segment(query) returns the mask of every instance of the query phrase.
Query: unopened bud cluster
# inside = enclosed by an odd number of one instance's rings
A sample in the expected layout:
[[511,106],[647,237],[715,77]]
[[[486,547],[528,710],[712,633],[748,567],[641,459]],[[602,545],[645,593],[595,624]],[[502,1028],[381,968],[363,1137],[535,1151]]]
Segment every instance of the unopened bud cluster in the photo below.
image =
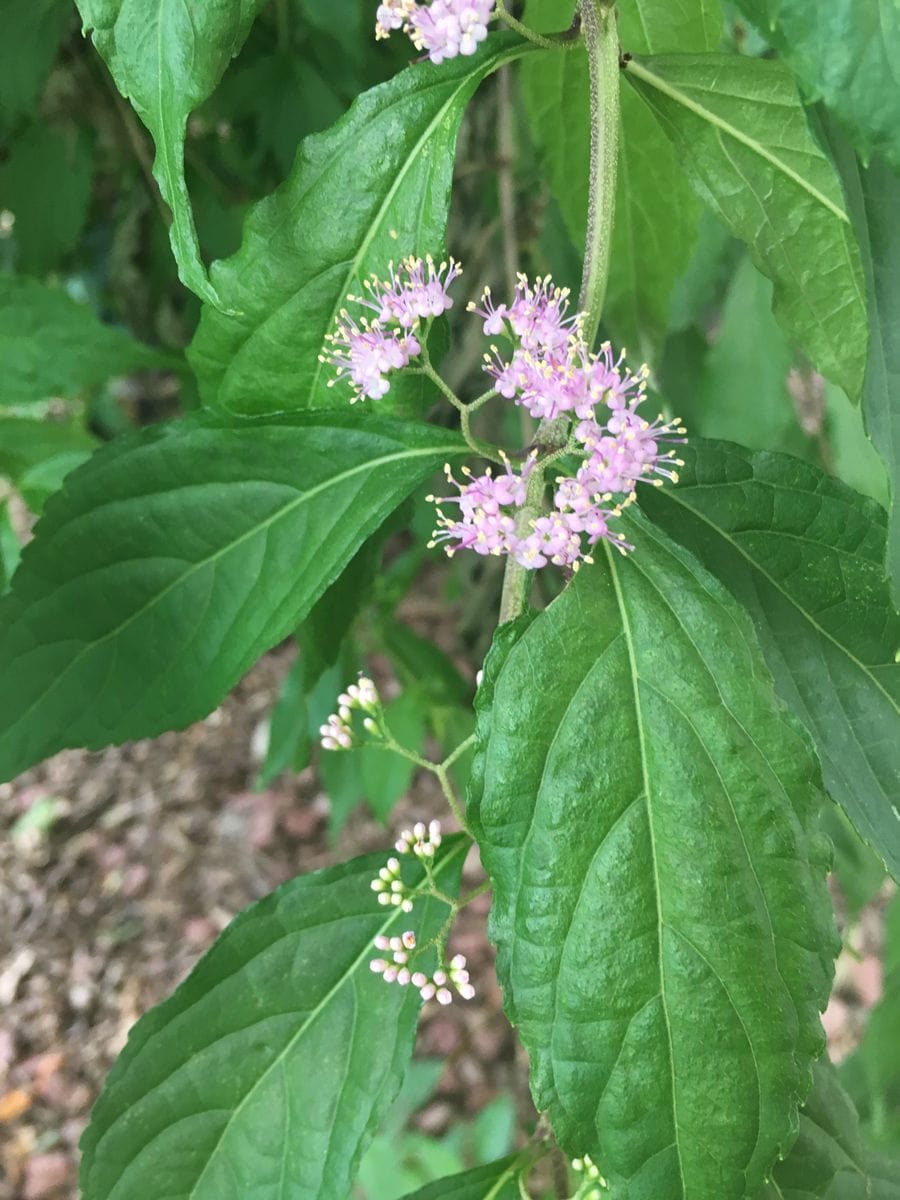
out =
[[400,861],[393,857],[388,860],[386,865],[379,870],[378,874],[371,884],[371,888],[377,895],[378,903],[384,906],[400,907],[403,912],[412,912],[415,890],[409,889],[402,879],[400,872]]
[[470,982],[465,955],[455,955],[446,968],[439,968],[429,975],[424,972],[412,970],[409,965],[410,955],[416,948],[416,934],[410,930],[397,937],[376,936],[373,943],[376,949],[390,952],[390,959],[381,957],[371,960],[369,965],[373,972],[381,975],[385,982],[406,986],[411,985],[418,990],[422,999],[428,1001],[433,999],[445,1006],[451,1003],[455,992],[465,999],[472,999],[476,991]]
[[432,859],[441,844],[442,838],[440,821],[432,820],[427,827],[421,822],[417,822],[411,830],[402,830],[394,846],[399,853],[404,854],[411,853],[421,859]]
[[602,1177],[598,1168],[587,1154],[582,1157],[572,1160],[572,1167],[575,1172],[585,1177],[579,1188],[573,1200],[602,1200],[603,1194],[607,1188],[607,1181]]
[[337,701],[338,707],[336,712],[331,714],[320,728],[321,746],[328,750],[349,750],[358,740],[353,729],[352,718],[355,711],[363,714],[362,727],[371,737],[378,738],[384,735],[380,721],[381,703],[375,684],[371,680],[361,675],[356,684],[350,685],[345,692],[339,695]]

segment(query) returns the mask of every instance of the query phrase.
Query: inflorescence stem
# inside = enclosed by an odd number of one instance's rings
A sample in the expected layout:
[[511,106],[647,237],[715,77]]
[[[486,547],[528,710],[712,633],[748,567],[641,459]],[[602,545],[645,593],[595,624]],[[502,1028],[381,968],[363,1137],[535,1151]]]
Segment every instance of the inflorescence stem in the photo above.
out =
[[507,9],[505,0],[496,0],[496,15],[509,27],[530,42],[544,49],[568,49],[578,44],[579,25],[577,19],[570,29],[561,34],[549,35],[542,34],[528,27],[514,17]]
[[[579,308],[585,315],[583,333],[587,346],[592,346],[597,334],[608,280],[611,238],[614,215],[618,152],[619,100],[619,48],[614,3],[610,0],[581,0],[580,15],[589,66],[591,101],[591,151],[588,223]],[[545,466],[560,453],[560,422],[543,420],[538,428],[534,443],[540,456],[529,480],[528,498],[520,519],[524,527],[538,516],[542,506]],[[506,566],[500,613],[500,623],[515,619],[527,606],[531,574],[511,557]],[[497,10],[503,16],[502,3]]]
[[591,124],[590,183],[585,255],[579,309],[586,314],[584,336],[589,347],[594,346],[607,286],[615,205],[619,125],[619,47],[615,8],[611,0],[582,0],[580,9],[589,67]]

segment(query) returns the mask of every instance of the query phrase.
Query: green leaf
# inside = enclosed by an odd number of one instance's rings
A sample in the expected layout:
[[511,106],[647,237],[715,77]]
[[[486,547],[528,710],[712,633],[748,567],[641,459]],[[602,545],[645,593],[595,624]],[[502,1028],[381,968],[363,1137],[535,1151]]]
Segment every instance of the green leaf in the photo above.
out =
[[899,1200],[900,1188],[874,1176],[880,1172],[874,1163],[870,1163],[860,1137],[858,1119],[852,1103],[842,1088],[835,1070],[826,1059],[813,1067],[813,1089],[801,1113],[799,1138],[785,1161],[777,1164],[772,1173],[772,1180],[762,1191],[759,1200]]
[[533,1095],[567,1154],[590,1153],[627,1200],[739,1200],[759,1190],[777,1155],[786,1151],[796,1133],[797,1109],[808,1088],[810,1062],[824,1047],[818,1012],[827,1003],[835,938],[816,821],[820,798],[816,764],[805,738],[778,703],[746,617],[724,589],[687,554],[642,520],[629,517],[625,532],[636,548],[626,559],[613,554],[579,573],[567,589],[515,639],[505,632],[498,664],[489,656],[478,704],[479,744],[468,810],[494,891],[491,925],[506,1008],[531,1058]]
[[21,557],[21,549],[18,538],[10,520],[8,499],[2,498],[0,502],[0,597],[7,590]]
[[0,166],[0,196],[4,208],[12,212],[15,219],[12,231],[15,247],[15,265],[20,272],[43,275],[57,267],[77,245],[87,217],[92,181],[92,141],[85,130],[71,128],[63,133],[35,123],[10,143],[5,161]]
[[826,3],[812,3],[808,0],[737,0],[738,7],[754,23],[788,63],[809,102],[821,99],[847,129],[866,162],[871,154],[881,152],[900,170],[900,91],[897,79],[897,64],[900,59],[900,7],[892,0],[830,0]]
[[61,37],[73,13],[68,0],[5,0],[3,15],[7,36],[0,40],[0,125],[5,126],[34,110],[39,92],[55,58]]
[[430,1184],[408,1195],[404,1200],[521,1200],[517,1180],[522,1168],[522,1156],[511,1156],[498,1161]]
[[[389,986],[368,968],[375,935],[415,927],[421,941],[436,933],[447,908],[434,901],[420,901],[412,916],[378,908],[369,884],[386,856],[375,854],[292,880],[238,916],[172,997],[139,1020],[108,1080],[83,1140],[82,1185],[84,1200],[145,1200],[149,1196],[189,1196],[194,1200],[242,1200],[262,1192],[288,1200],[346,1200],[361,1151],[395,1096],[412,1051],[420,1002],[414,989]],[[437,865],[443,887],[455,892],[467,843],[456,837]],[[404,864],[408,884],[422,882],[419,864]]]
[[[651,357],[666,328],[669,298],[675,284],[687,266],[697,234],[701,207],[684,176],[677,154],[652,115],[636,96],[624,88],[621,97],[621,128],[618,183],[609,280],[604,317],[620,341]],[[522,66],[522,90],[529,119],[554,192],[575,245],[583,248],[587,218],[590,154],[589,83],[586,55],[579,50],[537,55]],[[651,53],[709,50],[718,46],[723,25],[718,0],[635,0],[619,9],[619,38],[624,52]],[[525,17],[538,27],[558,28],[557,0],[531,0]]]
[[86,432],[78,419],[70,419],[65,421],[39,420],[23,417],[0,417],[0,476],[5,476],[17,487],[30,469],[62,455],[74,454],[82,460],[97,446],[96,439]]
[[853,154],[831,136],[829,140],[837,158],[854,227],[861,249],[868,300],[869,328],[869,350],[863,401],[863,409],[868,433],[888,472],[891,499],[886,561],[895,603],[900,607],[900,228],[896,217],[900,207],[900,180],[878,159],[867,169],[861,167]]
[[[372,272],[383,276],[389,262],[412,252],[440,254],[445,233],[457,131],[468,101],[483,77],[527,50],[515,37],[493,36],[477,56],[460,58],[435,67],[427,63],[415,65],[385,84],[366,92],[331,130],[303,141],[291,175],[277,191],[254,207],[246,219],[242,249],[232,258],[214,265],[211,278],[224,304],[239,315],[227,315],[206,307],[189,353],[206,403],[235,412],[255,413],[297,408],[326,409],[346,400],[329,389],[335,371],[318,359],[348,293],[357,291]],[[421,392],[421,382],[410,377],[394,382],[383,407],[407,412]]]
[[184,147],[188,115],[211,95],[228,65],[240,49],[264,0],[209,0],[201,4],[173,4],[160,0],[137,4],[124,0],[76,0],[85,33],[92,32],[93,43],[106,62],[118,90],[129,100],[157,146],[153,172],[163,196],[172,211],[171,244],[183,284],[212,304],[221,303],[201,261],[190,200],[184,176]]
[[155,351],[135,341],[123,330],[103,324],[87,305],[77,303],[62,290],[34,280],[0,273],[0,361],[4,365],[0,385],[0,409],[53,398],[73,399],[113,377],[141,369],[175,365],[179,360]]
[[0,604],[0,776],[7,778],[63,746],[97,747],[182,726],[209,712],[258,656],[292,631],[370,533],[419,484],[462,447],[459,438],[445,431],[338,413],[241,422],[208,415],[153,428],[111,444],[69,478],[61,494],[51,500],[24,557],[12,591]]
[[292,766],[297,758],[308,749],[308,719],[307,688],[304,656],[299,654],[285,676],[269,720],[266,754],[254,785],[259,790],[266,789],[285,770]]
[[859,256],[833,167],[812,138],[789,70],[775,61],[709,54],[662,57],[629,63],[625,76],[658,117],[697,193],[711,206],[734,235],[747,243],[756,266],[775,284],[774,312],[779,321],[823,373],[842,386],[853,400],[860,395],[865,365],[866,313]]
[[[409,788],[415,768],[414,764],[394,751],[365,746],[358,750],[364,795],[375,815],[386,825],[396,803]],[[424,712],[420,699],[409,690],[385,706],[385,715],[388,728],[399,744],[416,753],[421,752],[424,735]]]
[[892,873],[900,877],[900,783],[895,750],[900,741],[900,668],[894,660],[900,640],[900,619],[891,604],[882,572],[886,520],[880,507],[813,467],[779,454],[750,452],[738,446],[703,442],[684,448],[685,465],[678,488],[642,489],[640,504],[650,518],[698,556],[749,610],[779,694],[806,726],[816,742],[828,790],[862,836],[878,852]]
[[698,376],[693,379],[679,410],[692,435],[733,440],[752,448],[781,450],[809,458],[814,445],[802,430],[786,383],[793,360],[791,347],[771,313],[772,284],[756,270],[749,258],[745,258],[735,273],[721,313],[721,323]]

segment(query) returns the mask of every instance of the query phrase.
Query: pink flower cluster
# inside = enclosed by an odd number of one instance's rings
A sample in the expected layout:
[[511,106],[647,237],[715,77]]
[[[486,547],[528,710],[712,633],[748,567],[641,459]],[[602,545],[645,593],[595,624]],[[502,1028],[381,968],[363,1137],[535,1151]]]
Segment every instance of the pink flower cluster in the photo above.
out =
[[487,27],[494,14],[496,0],[434,0],[429,4],[421,4],[413,0],[385,0],[377,8],[375,32],[377,38],[387,38],[393,31],[402,29],[410,38],[417,49],[426,52],[429,59],[436,64],[458,56],[474,54],[479,43],[487,37]]
[[552,564],[577,568],[581,561],[591,561],[587,550],[603,538],[624,553],[632,548],[609,524],[633,498],[637,481],[655,476],[677,480],[675,451],[663,443],[683,440],[684,428],[660,417],[649,423],[638,410],[646,398],[647,368],[633,374],[605,343],[599,353],[591,353],[582,336],[583,316],[569,313],[569,291],[554,287],[550,277],[538,278],[533,285],[521,275],[512,303],[495,305],[487,288],[478,307],[473,302],[468,309],[481,317],[486,335],[506,335],[513,349],[505,358],[495,345],[486,357],[485,371],[494,378],[496,391],[541,420],[567,419],[572,426],[570,449],[582,459],[574,475],[556,480],[552,510],[522,526],[522,513],[535,460],[530,456],[518,474],[506,462],[505,473],[495,476],[490,470],[461,484],[448,475],[460,494],[438,499],[438,503],[458,505],[458,516],[449,517],[440,509],[433,543],[444,542],[450,555],[460,546],[484,554],[509,554],[528,570]]
[[357,321],[346,309],[341,310],[336,332],[325,335],[332,353],[319,356],[319,361],[336,367],[336,377],[327,384],[332,387],[339,379],[347,379],[353,390],[351,401],[367,398],[376,399],[383,397],[390,389],[389,373],[405,367],[422,352],[418,334],[421,322],[436,318],[453,306],[447,290],[461,272],[460,266],[452,260],[436,265],[430,256],[425,259],[410,257],[402,261],[397,268],[389,263],[389,277],[385,282],[374,277],[365,282],[367,297],[349,296],[348,300],[362,305],[375,313],[375,319],[363,318]]

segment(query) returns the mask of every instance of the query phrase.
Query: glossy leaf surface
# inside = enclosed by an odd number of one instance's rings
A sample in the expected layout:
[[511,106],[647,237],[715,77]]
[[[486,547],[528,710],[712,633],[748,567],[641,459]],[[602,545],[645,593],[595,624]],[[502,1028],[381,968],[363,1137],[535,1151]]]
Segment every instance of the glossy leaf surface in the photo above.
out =
[[0,775],[7,778],[63,746],[96,747],[185,725],[209,712],[260,654],[291,632],[365,539],[412,490],[460,448],[455,435],[432,428],[335,414],[253,422],[206,417],[151,429],[108,446],[71,477],[49,505],[0,613]]
[[628,520],[634,554],[582,569],[564,593],[523,631],[504,627],[488,660],[479,703],[479,744],[469,809],[495,893],[491,921],[506,1009],[531,1057],[533,1092],[567,1154],[591,1153],[623,1200],[738,1200],[759,1191],[778,1154],[787,1150],[796,1131],[797,1109],[809,1086],[809,1066],[824,1044],[817,1011],[827,1002],[835,937],[815,825],[820,799],[815,760],[801,730],[777,701],[748,620],[728,594],[689,555],[643,521]]
[[791,74],[780,62],[722,55],[658,57],[630,64],[624,75],[659,118],[699,196],[710,205],[734,235],[747,243],[756,266],[775,283],[774,312],[792,338],[799,343],[822,373],[841,385],[853,400],[861,393],[865,366],[866,312],[860,261],[834,169],[812,138]]
[[900,7],[892,0],[830,0],[826,3],[813,3],[808,0],[737,0],[737,6],[776,48],[795,73],[809,102],[821,99],[837,115],[867,162],[872,152],[882,152],[900,170],[900,91],[897,79],[897,64],[900,59]]
[[640,505],[653,520],[697,555],[749,610],[779,693],[815,738],[828,791],[895,875],[900,874],[900,791],[896,758],[900,735],[900,668],[894,657],[900,641],[900,618],[893,608],[883,574],[885,523],[883,509],[815,468],[786,455],[751,452],[728,443],[699,443],[684,450],[685,465],[678,488],[642,489]]
[[[421,902],[411,915],[378,907],[370,884],[387,855],[375,854],[292,880],[238,916],[172,997],[139,1020],[108,1080],[83,1140],[82,1185],[84,1200],[145,1200],[149,1196],[182,1196],[197,1200],[244,1200],[263,1195],[286,1200],[346,1200],[360,1154],[396,1094],[412,1050],[421,1001],[415,989],[388,985],[369,969],[373,937],[415,927],[422,942],[436,932],[447,909],[436,901]],[[452,838],[436,868],[443,889],[456,892],[466,843]],[[420,865],[410,862],[404,875],[408,884],[423,882]]]
[[[304,140],[290,176],[277,191],[254,207],[246,220],[242,247],[234,257],[214,265],[211,278],[224,303],[236,316],[206,308],[190,352],[206,403],[232,411],[251,413],[334,407],[349,397],[347,389],[330,390],[334,369],[318,361],[341,308],[370,274],[384,275],[390,262],[412,253],[441,255],[449,203],[456,135],[468,100],[483,78],[524,51],[517,38],[493,37],[479,55],[441,64],[415,64],[387,83],[361,95],[348,114],[330,130]],[[399,412],[421,393],[418,380],[395,381],[381,407]]]
[[182,282],[200,297],[214,304],[219,302],[201,261],[191,205],[184,174],[184,148],[188,116],[211,95],[230,61],[240,49],[264,0],[206,0],[201,4],[174,3],[169,0],[76,0],[86,34],[90,32],[97,50],[105,60],[118,90],[128,99],[153,138],[157,150],[153,170],[163,196],[172,211],[171,243]]

